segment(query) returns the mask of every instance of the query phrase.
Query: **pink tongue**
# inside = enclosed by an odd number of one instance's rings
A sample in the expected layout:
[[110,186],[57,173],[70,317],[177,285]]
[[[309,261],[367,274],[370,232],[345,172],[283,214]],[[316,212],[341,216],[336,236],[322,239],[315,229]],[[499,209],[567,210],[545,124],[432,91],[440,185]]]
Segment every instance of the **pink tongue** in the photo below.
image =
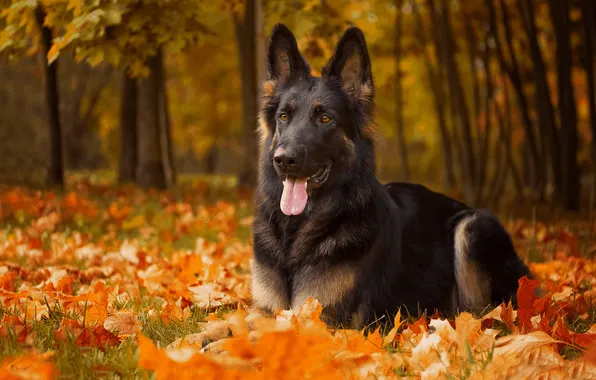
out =
[[287,178],[283,183],[284,187],[280,203],[280,207],[283,213],[287,215],[300,215],[305,209],[308,197],[306,190],[306,179],[293,179]]

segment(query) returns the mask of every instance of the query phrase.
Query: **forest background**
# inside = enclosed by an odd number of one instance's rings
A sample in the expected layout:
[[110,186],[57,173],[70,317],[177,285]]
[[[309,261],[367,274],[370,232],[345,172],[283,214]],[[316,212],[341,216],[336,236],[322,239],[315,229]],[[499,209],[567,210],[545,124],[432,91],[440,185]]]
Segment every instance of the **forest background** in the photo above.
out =
[[378,172],[380,179],[417,181],[476,205],[493,204],[507,195],[516,202],[547,203],[572,211],[592,203],[596,124],[594,78],[595,4],[589,0],[557,1],[486,0],[472,1],[423,0],[325,1],[166,1],[2,0],[0,18],[0,67],[2,112],[0,116],[0,177],[3,182],[61,184],[66,171],[102,171],[123,182],[132,180],[143,186],[168,187],[179,175],[205,173],[229,175],[237,184],[254,186],[256,179],[256,126],[268,33],[276,22],[286,23],[297,35],[299,46],[316,72],[330,56],[336,40],[348,25],[358,25],[365,33],[372,58],[377,97],[377,125],[384,139],[378,148]]

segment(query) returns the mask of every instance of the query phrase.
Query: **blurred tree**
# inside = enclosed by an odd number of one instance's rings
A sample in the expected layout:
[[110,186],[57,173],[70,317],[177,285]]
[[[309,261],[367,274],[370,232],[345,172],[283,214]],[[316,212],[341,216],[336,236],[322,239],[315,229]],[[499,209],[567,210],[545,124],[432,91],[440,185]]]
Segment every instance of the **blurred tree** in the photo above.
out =
[[134,182],[136,177],[135,171],[137,166],[137,133],[136,129],[137,119],[137,85],[136,78],[132,78],[126,73],[122,73],[120,115],[120,145],[119,176],[119,183]]
[[396,118],[396,132],[399,149],[399,153],[401,168],[401,179],[404,181],[409,181],[410,177],[408,161],[408,156],[404,130],[404,120],[403,111],[404,103],[402,87],[402,74],[400,64],[403,52],[402,46],[403,40],[402,42],[403,27],[402,23],[403,15],[403,0],[396,0],[395,5],[396,9],[395,28],[395,45],[396,67],[396,79],[395,83],[396,89],[396,105],[395,103],[397,117]]
[[39,3],[35,8],[35,18],[38,26],[41,31],[41,43],[40,58],[42,61],[44,69],[44,73],[43,77],[44,81],[47,111],[50,136],[50,159],[48,165],[47,183],[51,185],[64,186],[62,130],[59,112],[59,95],[57,79],[57,62],[48,63],[47,55],[51,48],[53,39],[53,31],[43,23],[47,15],[44,5]]
[[588,91],[588,99],[589,121],[592,139],[591,149],[592,165],[596,165],[596,93],[594,57],[596,38],[596,7],[593,0],[582,0],[581,5],[582,9],[584,58],[584,69],[586,76]]
[[[464,197],[471,203],[474,198],[474,185],[476,176],[475,161],[475,156],[470,119],[469,108],[467,104],[461,77],[460,70],[456,62],[456,47],[452,29],[448,4],[446,0],[440,0],[440,13],[437,25],[439,29],[443,53],[443,60],[446,66],[447,79],[450,95],[457,118],[457,123],[462,137],[463,159],[463,177]],[[429,4],[434,7],[434,2],[429,1]]]
[[[416,20],[415,32],[417,40],[422,52],[428,79],[432,90],[433,102],[437,120],[437,124],[441,138],[441,148],[445,174],[446,188],[451,189],[455,188],[456,179],[454,171],[454,163],[452,147],[452,143],[446,119],[445,98],[444,88],[442,87],[444,71],[442,65],[436,65],[437,59],[430,56],[427,38],[423,20],[416,0],[411,1],[414,16]],[[434,47],[438,51],[434,54],[440,55],[440,44],[436,35]]]
[[241,172],[239,176],[239,182],[241,186],[248,186],[252,187],[256,186],[257,178],[257,172],[255,162],[257,155],[257,148],[256,125],[258,107],[257,98],[258,91],[257,88],[257,39],[256,35],[257,27],[257,7],[260,6],[260,0],[245,0],[241,11],[234,11],[233,14],[239,57],[239,66],[241,75],[242,101],[243,138],[244,164]]
[[529,181],[529,185],[538,190],[542,195],[545,183],[544,173],[539,153],[537,139],[535,136],[534,126],[530,114],[530,107],[529,102],[523,88],[522,74],[513,45],[513,35],[511,23],[507,6],[503,0],[499,0],[503,27],[505,36],[504,37],[510,62],[508,62],[505,53],[503,49],[496,18],[496,11],[492,0],[486,0],[486,4],[489,12],[489,21],[490,27],[494,32],[494,46],[500,66],[501,70],[506,73],[514,89],[518,107],[522,120],[522,124],[524,129],[527,149],[529,153],[529,172],[532,177]]
[[577,113],[576,103],[572,81],[572,52],[570,38],[571,33],[570,22],[570,2],[566,0],[549,0],[550,14],[555,33],[556,45],[556,59],[557,65],[559,124],[562,135],[561,142],[562,175],[561,192],[563,199],[563,204],[566,209],[577,211],[579,207],[580,184],[579,169],[577,162],[578,146]]
[[518,9],[520,13],[524,30],[530,45],[530,49],[532,60],[532,70],[534,79],[535,91],[535,103],[541,134],[545,142],[544,146],[548,146],[542,159],[546,161],[548,155],[554,187],[555,195],[561,201],[562,175],[561,157],[559,143],[559,135],[557,130],[554,116],[555,110],[550,96],[550,92],[547,79],[547,69],[545,65],[538,38],[534,13],[534,5],[530,2],[523,0],[518,0]]
[[137,83],[138,92],[137,97],[137,158],[135,175],[136,183],[144,187],[151,187],[164,188],[168,185],[164,160],[164,152],[167,148],[163,143],[162,137],[163,121],[161,113],[160,94],[162,87],[159,74],[161,62],[161,51],[157,55],[147,58],[146,63],[153,74],[146,77],[138,78]]

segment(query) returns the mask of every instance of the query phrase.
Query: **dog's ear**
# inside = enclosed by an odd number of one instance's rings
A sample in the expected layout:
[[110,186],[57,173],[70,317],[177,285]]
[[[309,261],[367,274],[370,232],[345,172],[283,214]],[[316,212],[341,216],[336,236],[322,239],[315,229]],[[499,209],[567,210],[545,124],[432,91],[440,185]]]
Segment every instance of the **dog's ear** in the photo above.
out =
[[371,64],[365,39],[362,31],[357,27],[350,27],[344,33],[337,44],[334,54],[322,71],[323,77],[334,78],[339,80],[348,95],[361,103],[368,102],[372,102],[374,94],[374,86],[373,82]]
[[284,24],[278,23],[273,28],[270,38],[268,54],[268,80],[272,80],[278,83],[284,83],[291,79],[295,79],[308,76],[310,73],[310,69],[304,58],[299,52],[296,40],[293,34]]

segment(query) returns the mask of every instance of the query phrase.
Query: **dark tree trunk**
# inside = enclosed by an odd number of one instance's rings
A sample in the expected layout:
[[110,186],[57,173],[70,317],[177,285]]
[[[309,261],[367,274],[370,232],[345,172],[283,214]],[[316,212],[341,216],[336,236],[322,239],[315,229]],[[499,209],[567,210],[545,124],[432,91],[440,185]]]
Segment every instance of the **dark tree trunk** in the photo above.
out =
[[[490,155],[490,141],[492,126],[490,115],[491,113],[491,106],[493,95],[493,80],[490,66],[491,60],[489,41],[493,32],[490,28],[484,39],[484,50],[482,58],[484,68],[485,86],[484,109],[484,129],[481,134],[479,127],[477,128],[479,137],[478,142],[480,149],[478,153],[477,178],[476,191],[476,202],[481,203],[484,194],[484,190],[488,169],[488,159]],[[480,115],[480,106],[479,104],[477,114]]]
[[145,78],[139,78],[137,81],[137,137],[138,139],[136,179],[138,185],[145,188],[154,187],[161,189],[166,188],[167,183],[163,160],[162,139],[160,123],[160,98],[159,94],[161,85],[159,81],[160,60],[160,56],[156,55],[149,58],[146,62],[150,70],[150,75]]
[[[433,66],[431,58],[426,50],[427,40],[421,15],[415,1],[412,4],[412,9],[416,18],[416,30],[417,38],[425,56],[425,65],[433,96],[433,100],[439,132],[441,139],[442,152],[446,184],[449,189],[453,189],[456,183],[453,154],[451,140],[447,125],[446,114],[445,108],[446,104],[444,90],[442,85],[443,78],[441,65]],[[440,52],[441,46],[438,36],[432,40],[436,51],[437,58],[440,63],[441,54]]]
[[563,179],[560,148],[558,144],[559,139],[555,121],[554,110],[550,97],[549,88],[547,80],[547,72],[540,49],[535,22],[532,2],[524,0],[518,0],[518,5],[525,31],[529,41],[533,65],[533,71],[535,83],[535,87],[536,105],[539,123],[542,135],[546,138],[551,158],[550,163],[556,198],[561,199],[563,184]]
[[546,181],[538,148],[537,140],[530,114],[529,102],[523,90],[523,83],[521,77],[519,65],[516,58],[512,43],[513,35],[506,5],[503,0],[500,0],[501,9],[507,44],[509,54],[511,58],[511,65],[506,61],[498,33],[495,11],[492,0],[486,0],[487,7],[489,11],[490,27],[493,29],[495,38],[495,48],[501,68],[507,75],[514,89],[519,110],[521,114],[529,155],[526,167],[529,175],[524,176],[528,179],[527,184],[538,190],[539,193],[543,193],[544,186]]
[[53,38],[51,29],[43,25],[46,15],[45,11],[40,4],[35,10],[36,21],[41,31],[41,38],[42,48],[40,53],[43,66],[46,104],[48,115],[49,130],[50,152],[47,177],[47,183],[50,185],[64,187],[64,179],[62,143],[62,134],[59,111],[59,94],[57,80],[57,59],[50,64],[48,64],[47,54],[51,48]]
[[449,18],[449,8],[446,0],[441,0],[440,28],[441,32],[441,38],[444,48],[444,60],[447,70],[447,77],[450,90],[450,94],[453,99],[458,121],[461,131],[463,147],[464,169],[465,176],[464,187],[465,198],[469,201],[473,201],[474,195],[474,187],[476,176],[475,163],[475,159],[468,106],[466,102],[465,96],[458,68],[455,59],[455,41]]
[[136,79],[129,77],[125,71],[122,75],[121,100],[120,121],[120,148],[119,171],[119,183],[135,182],[135,174],[137,155],[137,98]]
[[471,20],[465,12],[463,12],[463,21],[465,25],[465,32],[468,57],[468,62],[472,79],[473,110],[474,112],[473,116],[474,124],[477,125],[479,120],[481,108],[480,82],[477,73],[477,68],[475,62],[477,54],[476,39]]
[[561,131],[562,171],[563,186],[562,191],[563,205],[566,209],[575,211],[579,210],[580,183],[579,169],[577,161],[578,145],[577,114],[574,91],[572,81],[572,53],[570,41],[570,28],[569,9],[570,5],[568,0],[549,0],[549,6],[551,19],[554,27],[557,46],[556,53],[558,88],[558,96],[560,123]]
[[[511,144],[511,129],[512,125],[509,90],[506,82],[503,78],[504,88],[503,92],[504,98],[504,110],[503,114],[497,104],[495,104],[495,111],[499,125],[499,139],[505,154],[506,167],[511,174],[516,191],[516,198],[520,198],[523,193],[523,183],[518,170],[515,164]],[[493,187],[495,197],[500,196],[502,187],[499,185]]]
[[168,103],[166,83],[166,73],[163,60],[163,47],[158,48],[159,68],[157,73],[159,86],[158,94],[159,98],[159,113],[160,131],[162,147],[162,159],[166,176],[166,185],[169,186],[175,185],[176,181],[173,146],[172,138],[171,125]]
[[234,20],[236,36],[239,54],[239,60],[242,84],[243,124],[243,135],[244,157],[242,171],[239,176],[239,185],[245,187],[255,187],[257,180],[257,173],[255,161],[257,157],[256,117],[258,112],[257,93],[256,41],[256,29],[255,25],[256,19],[256,2],[261,0],[246,0],[244,4],[245,10],[242,20],[234,14]]
[[403,0],[396,0],[396,9],[397,7],[395,24],[396,32],[395,50],[396,60],[396,117],[396,132],[401,168],[401,177],[403,181],[409,181],[410,177],[408,161],[407,147],[405,139],[404,126],[403,103],[402,75],[400,65],[402,53],[402,19],[403,14],[402,10]]
[[594,0],[582,0],[582,13],[584,33],[584,61],[588,90],[589,112],[589,120],[592,138],[592,142],[591,146],[593,171],[596,171],[596,90],[594,70],[594,56],[596,25],[596,8]]

